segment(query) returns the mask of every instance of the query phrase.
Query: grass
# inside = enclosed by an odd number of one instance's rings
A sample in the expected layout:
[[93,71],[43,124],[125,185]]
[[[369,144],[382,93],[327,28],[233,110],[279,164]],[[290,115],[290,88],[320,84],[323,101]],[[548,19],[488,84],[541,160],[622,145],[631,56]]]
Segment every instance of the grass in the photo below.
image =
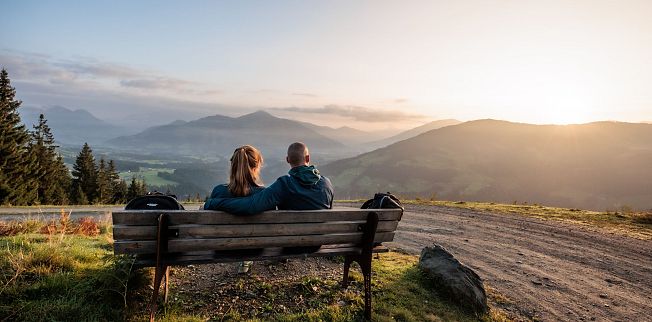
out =
[[92,237],[77,235],[64,235],[64,239],[57,236],[38,234],[21,234],[19,235],[0,238],[0,317],[6,317],[2,320],[27,321],[86,321],[90,320],[103,321],[122,320],[125,314],[126,293],[125,286],[131,273],[129,259],[113,257],[106,235]]
[[549,220],[556,220],[568,222],[576,224],[599,227],[608,231],[644,240],[648,240],[652,239],[652,212],[637,212],[625,207],[617,211],[603,211],[605,212],[568,208],[552,207],[534,204],[530,205],[526,204],[502,204],[482,202],[444,201],[410,200],[404,200],[403,204],[432,205],[430,206],[450,207],[497,213],[507,213],[539,218]]
[[123,172],[119,173],[120,178],[126,180],[128,183],[132,177],[136,177],[138,179],[144,179],[148,185],[153,186],[168,186],[166,185],[175,186],[178,184],[177,182],[165,179],[157,175],[160,172],[165,172],[172,173],[175,169],[163,168],[145,168],[141,167],[139,171],[135,171]]

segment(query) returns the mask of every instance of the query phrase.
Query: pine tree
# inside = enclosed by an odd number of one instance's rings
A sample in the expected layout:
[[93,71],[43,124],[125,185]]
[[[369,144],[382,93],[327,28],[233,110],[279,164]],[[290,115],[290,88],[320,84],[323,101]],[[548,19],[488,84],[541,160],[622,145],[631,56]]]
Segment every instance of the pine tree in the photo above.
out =
[[40,204],[63,204],[67,203],[66,191],[69,189],[70,179],[70,174],[61,157],[56,151],[57,145],[55,145],[55,141],[44,115],[40,114],[38,124],[34,126],[34,130],[31,133],[31,137],[30,152],[35,158],[34,166],[30,177],[34,178],[37,185],[37,190],[38,200]]
[[71,194],[71,199],[74,204],[80,205],[84,205],[89,204],[89,201],[86,195],[83,191],[81,185],[77,184],[73,184],[73,190]]
[[116,204],[121,204],[125,203],[129,200],[128,197],[128,189],[127,184],[125,180],[119,180],[119,181],[115,188],[114,187],[113,199],[113,203]]
[[[76,160],[72,172],[73,178],[72,182],[73,198],[72,198],[75,203],[81,204],[81,197],[82,195],[86,197],[86,203],[91,203],[95,201],[97,197],[98,183],[97,181],[98,177],[98,170],[96,166],[92,151],[89,145],[85,143]],[[78,194],[79,190],[84,194]]]
[[22,161],[24,165],[24,171],[22,178],[23,189],[20,195],[16,201],[16,204],[27,205],[39,204],[39,193],[40,179],[45,175],[44,169],[41,169],[39,162],[37,151],[35,150],[32,140],[28,144],[26,151],[23,155]]
[[143,177],[143,179],[140,183],[138,187],[139,187],[139,195],[143,195],[147,194],[147,187],[145,179]]
[[0,72],[0,204],[25,204],[25,197],[28,193],[29,187],[27,180],[30,163],[27,157],[28,152],[29,134],[25,127],[21,122],[20,117],[17,111],[22,102],[19,100],[15,99],[15,89],[11,85],[7,71],[3,68]]
[[98,169],[97,182],[97,189],[96,194],[97,198],[96,202],[101,204],[105,204],[110,202],[112,198],[111,187],[111,183],[104,159],[105,158],[101,158]]
[[140,195],[140,185],[134,176],[132,179],[127,192],[127,200],[130,200]]
[[51,191],[49,196],[51,199],[50,203],[57,205],[67,205],[70,201],[69,196],[69,192],[71,185],[71,177],[70,172],[67,166],[63,163],[63,158],[59,155],[56,160],[52,169],[53,172],[58,175],[53,175],[54,180],[56,180],[54,187]]
[[125,192],[120,191],[121,180],[118,173],[116,169],[115,163],[113,160],[109,160],[108,165],[106,172],[107,176],[107,180],[109,184],[110,190],[110,197],[109,201],[114,204],[123,202],[119,201],[126,195],[126,182],[125,185]]

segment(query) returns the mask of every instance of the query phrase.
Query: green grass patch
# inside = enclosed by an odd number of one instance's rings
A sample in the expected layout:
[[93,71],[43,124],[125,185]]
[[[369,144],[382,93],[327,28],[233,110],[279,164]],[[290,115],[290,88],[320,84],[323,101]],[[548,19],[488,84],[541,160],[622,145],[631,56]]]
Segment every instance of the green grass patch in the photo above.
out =
[[137,279],[129,279],[133,274],[130,258],[113,256],[107,234],[93,237],[70,235],[23,234],[14,236],[0,238],[0,315],[7,320],[22,321],[109,321],[125,319],[127,298],[127,287]]
[[120,172],[119,177],[127,181],[131,180],[132,177],[136,177],[138,179],[144,179],[148,185],[155,186],[164,186],[168,185],[175,186],[179,184],[177,182],[165,179],[157,175],[159,172],[163,172],[172,173],[175,169],[163,168],[146,168],[140,167],[140,171],[134,171]]

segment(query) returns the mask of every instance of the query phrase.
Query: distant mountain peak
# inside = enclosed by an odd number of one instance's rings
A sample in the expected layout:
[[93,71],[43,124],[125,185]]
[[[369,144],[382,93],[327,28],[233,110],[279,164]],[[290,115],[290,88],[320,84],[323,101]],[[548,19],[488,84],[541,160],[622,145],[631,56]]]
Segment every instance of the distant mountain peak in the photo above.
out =
[[263,110],[259,110],[254,112],[240,116],[238,119],[250,119],[254,118],[259,119],[272,118],[277,119],[279,118]]
[[47,111],[56,112],[72,112],[72,110],[62,106],[58,105],[54,105],[46,109]]

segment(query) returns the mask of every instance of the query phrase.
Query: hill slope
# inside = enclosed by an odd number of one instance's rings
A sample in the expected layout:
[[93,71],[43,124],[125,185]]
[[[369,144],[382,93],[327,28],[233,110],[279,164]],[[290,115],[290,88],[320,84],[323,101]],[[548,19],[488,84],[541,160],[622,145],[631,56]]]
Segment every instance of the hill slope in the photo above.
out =
[[89,112],[83,109],[71,110],[67,108],[59,106],[55,106],[46,109],[30,107],[20,108],[21,118],[30,130],[33,124],[38,123],[39,114],[44,114],[57,142],[67,144],[81,145],[85,142],[92,144],[100,143],[110,138],[125,134],[125,129],[115,126],[97,118]]
[[368,132],[345,126],[334,128],[326,126],[321,126],[306,122],[301,122],[301,124],[314,131],[320,134],[337,141],[345,145],[350,146],[354,146],[372,140],[377,137],[378,137],[378,133],[372,132]]
[[338,198],[365,197],[379,191],[390,191],[406,196],[436,197],[441,199],[510,202],[516,201],[602,210],[627,205],[640,208],[652,208],[652,124],[605,122],[563,126],[522,124],[491,120],[479,120],[438,129],[353,158],[337,161],[322,167],[320,171],[330,177],[335,186]]
[[316,150],[325,153],[333,152],[343,147],[341,143],[326,137],[306,127],[299,122],[276,117],[266,112],[260,111],[234,118],[220,115],[211,116],[188,122],[176,122],[166,125],[153,127],[135,135],[116,138],[106,142],[110,145],[124,149],[174,152],[185,155],[208,156],[230,156],[234,149],[240,145],[251,144],[260,149],[266,157],[281,157],[285,155],[288,144],[297,141],[303,141]]
[[380,140],[375,141],[368,143],[369,146],[375,148],[383,147],[406,139],[411,138],[423,133],[436,129],[452,125],[457,125],[463,122],[453,119],[445,119],[443,120],[438,120],[430,122],[412,129],[408,130],[387,138]]

